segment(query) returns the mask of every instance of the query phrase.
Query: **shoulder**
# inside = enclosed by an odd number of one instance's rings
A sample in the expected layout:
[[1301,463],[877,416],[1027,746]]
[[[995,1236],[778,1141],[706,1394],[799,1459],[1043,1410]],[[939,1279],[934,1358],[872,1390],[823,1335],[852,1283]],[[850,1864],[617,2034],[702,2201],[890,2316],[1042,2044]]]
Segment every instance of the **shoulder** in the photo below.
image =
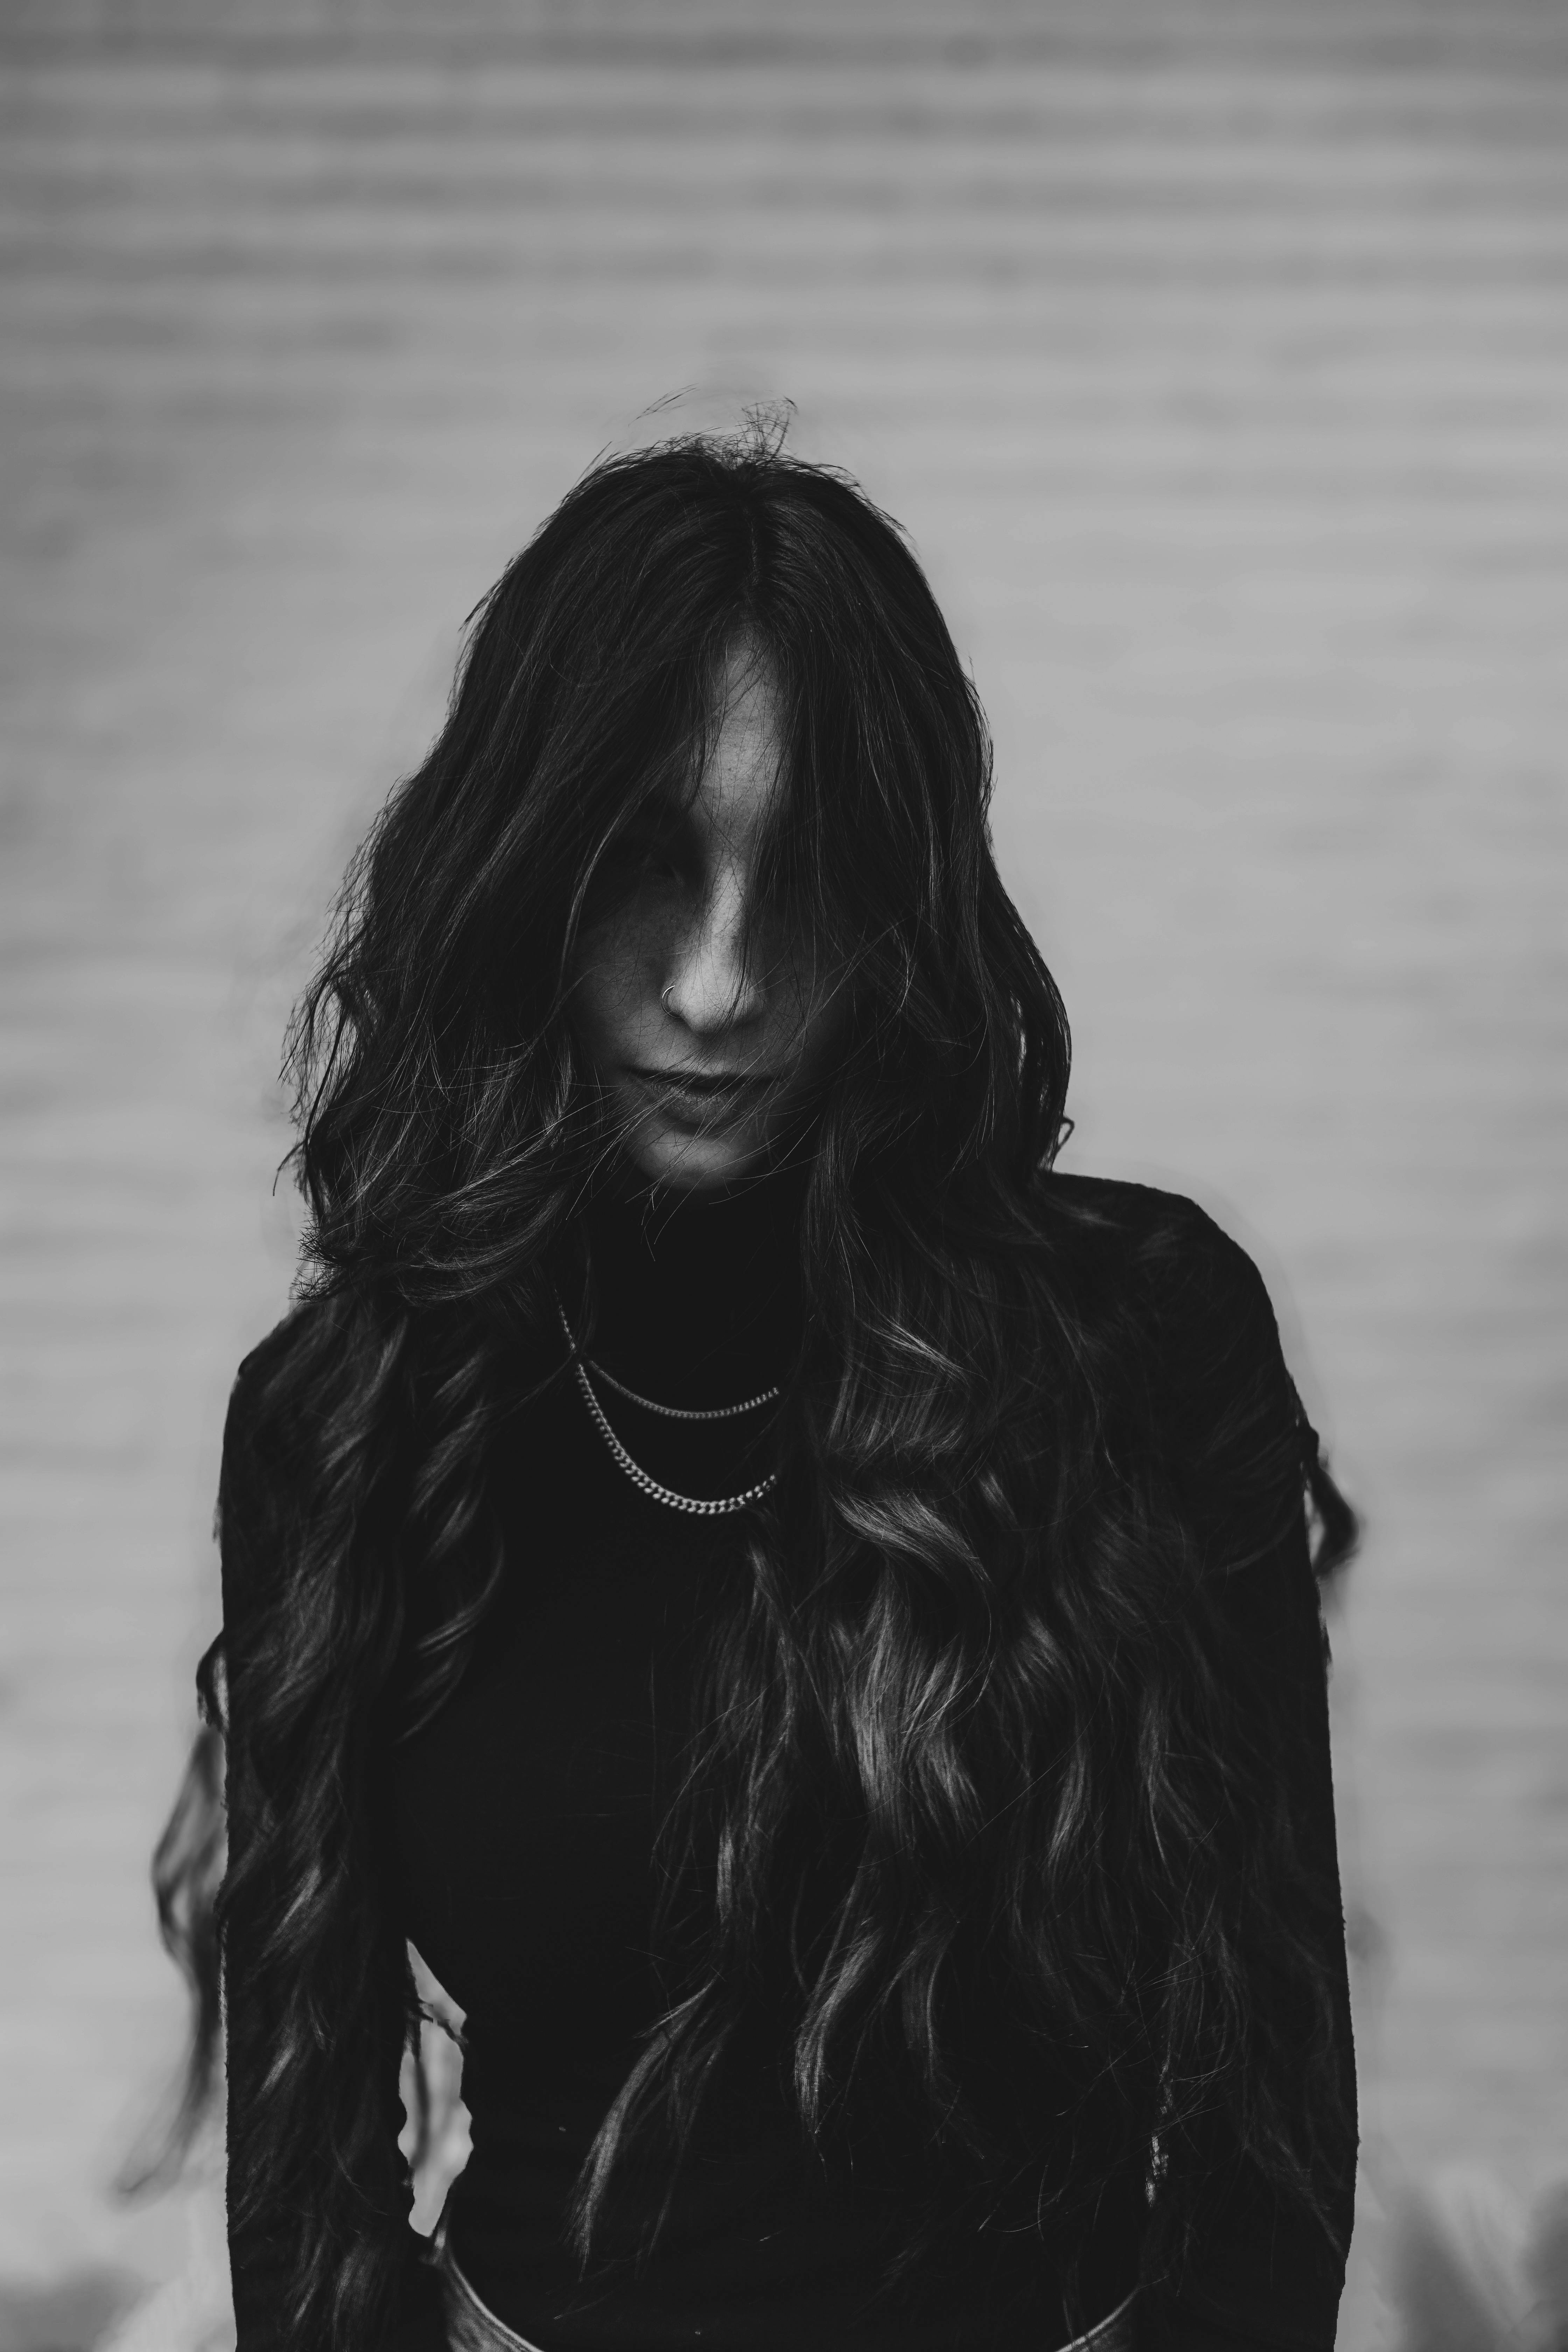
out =
[[293,1305],[258,1344],[242,1358],[234,1377],[230,1393],[230,1413],[245,1418],[292,1360],[305,1334],[321,1320],[318,1303],[308,1301]]
[[286,1549],[285,1532],[302,1514],[310,1475],[310,1395],[332,1339],[331,1302],[310,1300],[296,1304],[243,1359],[232,1381],[225,1420],[216,1511],[226,1626],[231,1633],[274,1597]]
[[1277,1326],[1266,1286],[1252,1258],[1205,1211],[1185,1196],[1137,1183],[1094,1176],[1052,1172],[1040,1180],[1040,1197],[1058,1223],[1081,1234],[1085,1256],[1100,1261],[1101,1280],[1121,1290],[1127,1308],[1174,1339],[1205,1337],[1212,1342],[1277,1339]]
[[247,1461],[277,1451],[290,1423],[289,1402],[304,1366],[320,1353],[332,1318],[330,1301],[309,1299],[294,1304],[260,1342],[244,1356],[233,1379],[226,1415],[223,1449],[225,1475]]
[[1101,1260],[1097,1289],[1109,1327],[1145,1402],[1163,1461],[1205,1534],[1234,1567],[1259,1555],[1301,1517],[1306,1424],[1281,1349],[1277,1319],[1267,1286],[1251,1256],[1197,1204],[1182,1195],[1104,1178],[1052,1175],[1042,1180],[1042,1196],[1059,1220],[1084,1235],[1085,1254]]

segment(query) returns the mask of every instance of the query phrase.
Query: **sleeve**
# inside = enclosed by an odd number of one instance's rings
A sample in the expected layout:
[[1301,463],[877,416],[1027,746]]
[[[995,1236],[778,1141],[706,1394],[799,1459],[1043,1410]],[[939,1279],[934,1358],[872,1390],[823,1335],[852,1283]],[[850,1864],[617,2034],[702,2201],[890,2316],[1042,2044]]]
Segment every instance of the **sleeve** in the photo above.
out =
[[[1343,1915],[1338,1865],[1327,1695],[1329,1648],[1310,1546],[1305,1496],[1310,1477],[1323,1480],[1317,1444],[1284,1365],[1275,1318],[1261,1278],[1247,1255],[1203,1218],[1203,1232],[1187,1244],[1180,1280],[1165,1284],[1173,1467],[1199,1535],[1224,1635],[1227,1666],[1274,1770],[1303,1873],[1297,1925],[1316,1951],[1331,1991],[1331,2066],[1340,2095],[1340,2121],[1312,2149],[1309,2169],[1342,2245],[1348,2248],[1353,2217],[1356,2147],[1356,2088]],[[1300,2201],[1280,2197],[1216,2119],[1203,2150],[1209,2192],[1201,2242],[1176,2294],[1155,2294],[1159,2352],[1331,2352],[1345,2261]],[[1276,2015],[1289,2042],[1304,2049],[1315,2018]]]
[[[287,1323],[241,1365],[226,1417],[217,1514],[224,1614],[226,1790],[230,1880],[237,1858],[256,1855],[263,1844],[267,1798],[253,1767],[248,1735],[279,1594],[282,1534],[295,1503],[288,1465],[258,1438],[257,1393],[284,1344]],[[266,2175],[263,2094],[273,2042],[265,1990],[248,1963],[251,1948],[269,1908],[285,1898],[263,1869],[247,1873],[240,1897],[228,1906],[225,1929],[224,1988],[228,2234],[237,2352],[293,2352],[293,2335],[282,2319],[289,2267],[288,2214],[281,2211],[239,2221],[241,2184]],[[426,2242],[408,2226],[405,2264],[391,2317],[376,2352],[445,2352],[438,2288]],[[403,2121],[398,2083],[403,2046],[395,2015],[385,2037],[383,2083],[389,2138],[395,2144]]]

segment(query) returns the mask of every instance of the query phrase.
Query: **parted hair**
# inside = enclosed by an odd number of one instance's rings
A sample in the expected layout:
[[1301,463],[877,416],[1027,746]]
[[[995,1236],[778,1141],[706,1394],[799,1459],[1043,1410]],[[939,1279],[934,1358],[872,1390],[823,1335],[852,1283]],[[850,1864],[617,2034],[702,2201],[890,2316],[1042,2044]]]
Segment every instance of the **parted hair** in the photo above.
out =
[[[291,1313],[244,1369],[230,1410],[219,1502],[226,1626],[199,1670],[204,1727],[155,1870],[166,1934],[198,1989],[187,2124],[212,2080],[227,1990],[231,2223],[264,2238],[278,2269],[281,2342],[346,2352],[375,2343],[404,2256],[408,2195],[395,2074],[418,2014],[388,1886],[387,1756],[448,1700],[505,1570],[489,1456],[501,1417],[552,1366],[549,1276],[618,1137],[571,1035],[572,953],[585,922],[615,901],[637,813],[700,775],[726,653],[743,634],[767,656],[788,774],[761,883],[850,976],[848,1029],[814,1103],[800,1237],[805,1333],[780,1405],[778,1486],[739,1526],[745,1569],[711,1627],[689,1773],[669,1822],[668,2003],[604,2126],[580,2183],[575,2221],[584,2263],[634,2149],[679,2151],[738,2037],[759,2028],[780,2042],[804,2130],[826,2142],[869,2111],[907,2121],[909,2255],[1016,2205],[1066,2265],[1110,2168],[1147,2171],[1152,2265],[1178,2265],[1203,2208],[1205,2137],[1219,2118],[1268,2180],[1334,2233],[1321,2152],[1345,2147],[1313,1883],[1268,1762],[1280,1731],[1229,1675],[1216,1583],[1310,1514],[1322,1573],[1347,1553],[1354,1529],[1289,1386],[1258,1277],[1194,1211],[1157,1218],[1133,1247],[1097,1198],[1050,1171],[1064,1126],[1069,1033],[1053,979],[998,877],[989,838],[990,749],[982,710],[921,571],[899,530],[841,473],[798,460],[763,426],[609,458],[581,478],[478,608],[439,739],[390,797],[349,873],[326,952],[289,1033],[308,1239]],[[1183,1316],[1249,1370],[1217,1423],[1184,1431],[1160,1420],[1149,1364],[1165,1318]],[[1054,2116],[1100,2117],[1103,2167],[1057,2164],[1039,2119],[1047,2078]]]

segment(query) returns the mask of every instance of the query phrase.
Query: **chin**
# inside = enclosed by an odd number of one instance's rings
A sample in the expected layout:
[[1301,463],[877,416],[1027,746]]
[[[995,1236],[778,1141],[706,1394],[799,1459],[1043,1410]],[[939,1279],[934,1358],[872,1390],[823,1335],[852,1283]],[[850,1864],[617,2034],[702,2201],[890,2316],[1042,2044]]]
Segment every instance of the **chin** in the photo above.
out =
[[656,1126],[634,1132],[627,1139],[627,1154],[643,1175],[678,1190],[697,1191],[717,1190],[752,1171],[765,1160],[767,1138],[750,1135],[732,1138],[703,1135]]

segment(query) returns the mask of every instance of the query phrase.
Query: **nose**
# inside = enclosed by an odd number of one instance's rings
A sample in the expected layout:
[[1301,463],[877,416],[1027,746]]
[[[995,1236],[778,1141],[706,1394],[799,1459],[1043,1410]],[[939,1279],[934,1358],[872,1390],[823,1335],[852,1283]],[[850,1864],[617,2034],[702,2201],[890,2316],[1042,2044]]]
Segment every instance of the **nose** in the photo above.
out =
[[758,971],[745,958],[748,908],[743,877],[731,866],[715,875],[690,922],[675,940],[663,999],[665,1009],[696,1036],[715,1037],[760,1017],[766,993]]

